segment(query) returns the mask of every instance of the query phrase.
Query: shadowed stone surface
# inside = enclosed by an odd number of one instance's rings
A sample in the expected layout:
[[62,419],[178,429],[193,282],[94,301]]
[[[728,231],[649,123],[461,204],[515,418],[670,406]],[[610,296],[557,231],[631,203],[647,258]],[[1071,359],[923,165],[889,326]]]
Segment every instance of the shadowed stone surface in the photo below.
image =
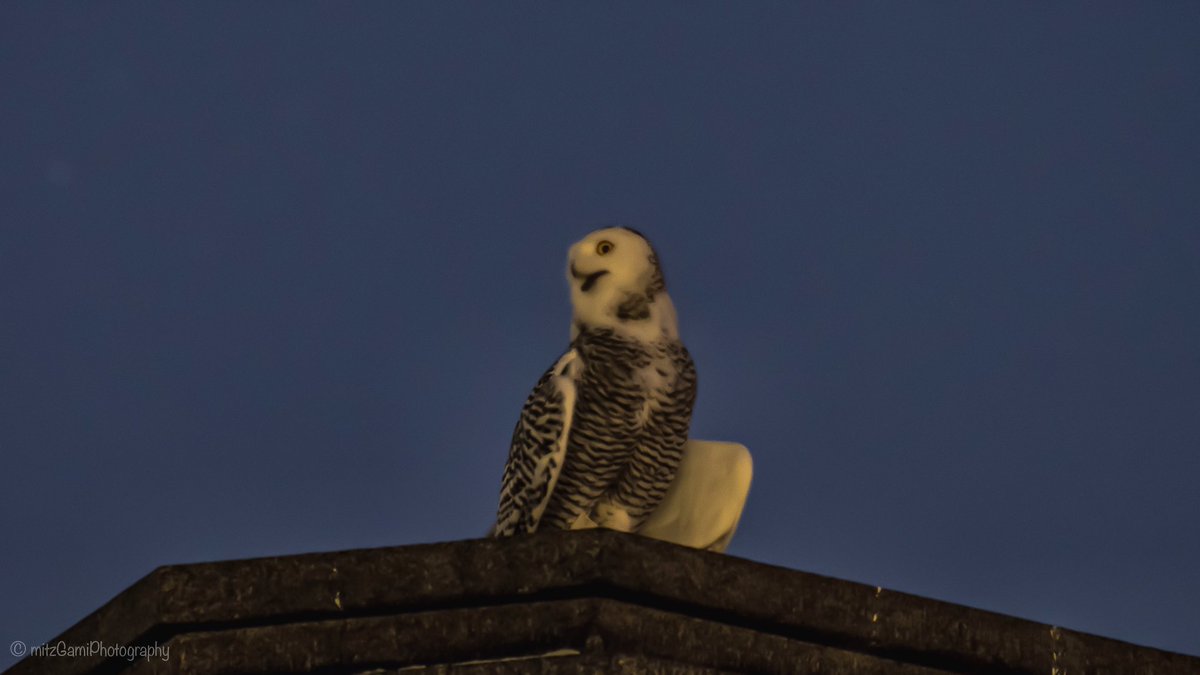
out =
[[67,644],[166,645],[169,658],[129,661],[96,657],[30,657],[14,666],[9,673],[177,673],[181,674],[289,672],[520,673],[822,673],[835,675],[969,673],[1200,675],[1200,659],[1179,655],[914,596],[607,531],[551,532],[503,540],[482,540],[174,566],[157,569],[57,638]]

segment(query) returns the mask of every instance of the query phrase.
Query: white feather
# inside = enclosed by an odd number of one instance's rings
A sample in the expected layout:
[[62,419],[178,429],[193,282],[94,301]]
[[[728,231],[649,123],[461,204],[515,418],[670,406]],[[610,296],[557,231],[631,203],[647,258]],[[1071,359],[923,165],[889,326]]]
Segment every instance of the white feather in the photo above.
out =
[[749,491],[752,475],[752,463],[749,451],[743,444],[689,439],[683,448],[683,457],[674,481],[660,504],[638,530],[638,534],[686,546],[722,552],[728,545],[736,529]]

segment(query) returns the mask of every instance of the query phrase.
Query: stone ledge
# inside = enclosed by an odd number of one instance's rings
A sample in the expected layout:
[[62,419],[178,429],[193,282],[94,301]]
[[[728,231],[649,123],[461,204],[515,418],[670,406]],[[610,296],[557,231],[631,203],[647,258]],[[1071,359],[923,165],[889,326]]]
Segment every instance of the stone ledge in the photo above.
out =
[[[1147,648],[956,605],[608,531],[555,532],[503,540],[492,539],[160,567],[55,639],[71,644],[169,644],[168,661],[125,662],[95,658],[26,658],[7,672],[15,674],[272,672],[355,672],[406,668],[403,672],[565,672],[960,673],[1200,673],[1200,659]],[[579,654],[534,658],[563,648]]]

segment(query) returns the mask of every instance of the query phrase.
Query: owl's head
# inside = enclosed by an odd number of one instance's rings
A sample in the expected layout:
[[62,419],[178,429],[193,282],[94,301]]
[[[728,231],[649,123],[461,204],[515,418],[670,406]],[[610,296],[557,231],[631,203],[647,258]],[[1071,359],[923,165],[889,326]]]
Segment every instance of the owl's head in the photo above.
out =
[[613,227],[594,231],[572,246],[568,255],[567,276],[573,307],[572,340],[581,328],[609,328],[628,337],[644,341],[678,338],[675,310],[666,290],[661,267],[654,249],[644,236],[631,228]]

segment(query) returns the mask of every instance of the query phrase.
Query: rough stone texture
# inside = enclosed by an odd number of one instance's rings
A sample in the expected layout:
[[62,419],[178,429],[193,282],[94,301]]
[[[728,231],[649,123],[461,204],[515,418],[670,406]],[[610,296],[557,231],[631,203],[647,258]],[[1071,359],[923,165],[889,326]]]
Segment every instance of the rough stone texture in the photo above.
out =
[[969,608],[607,531],[549,533],[503,540],[482,540],[163,567],[151,573],[57,638],[72,646],[99,640],[109,645],[168,644],[169,659],[131,662],[99,658],[31,657],[15,665],[9,673],[261,673],[265,672],[542,673],[819,673],[839,675],[969,673],[1200,675],[1200,659],[1137,646]]

